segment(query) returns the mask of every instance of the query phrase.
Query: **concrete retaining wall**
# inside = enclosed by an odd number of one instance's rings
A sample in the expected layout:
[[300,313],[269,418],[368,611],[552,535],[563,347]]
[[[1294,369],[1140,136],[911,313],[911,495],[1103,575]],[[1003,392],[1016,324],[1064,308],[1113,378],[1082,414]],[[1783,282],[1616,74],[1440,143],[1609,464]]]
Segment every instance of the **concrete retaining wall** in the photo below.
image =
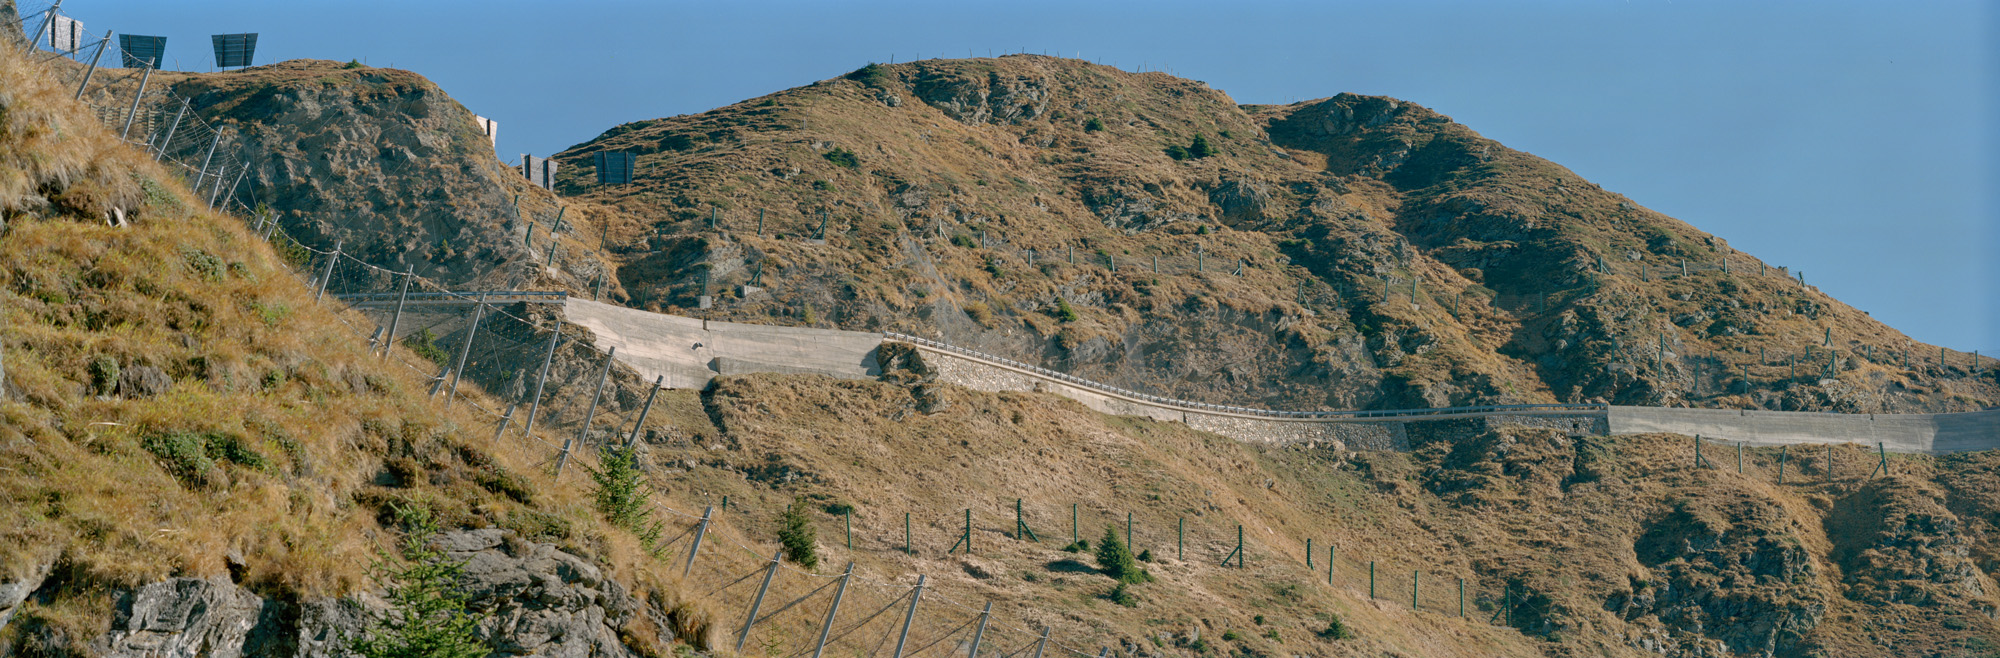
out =
[[1608,411],[1609,431],[1614,434],[1661,432],[1695,435],[1727,442],[1738,441],[1757,446],[1839,443],[1882,444],[1887,450],[1906,453],[1946,453],[2000,448],[2000,410],[1950,414],[1851,414],[1615,406]]
[[[1939,453],[2000,448],[2000,410],[1958,414],[1870,415],[1613,406],[1595,411],[1489,412],[1403,418],[1276,418],[1223,411],[1187,409],[1069,383],[1011,365],[915,344],[941,381],[984,391],[1046,392],[1069,397],[1098,412],[1185,423],[1191,427],[1251,442],[1315,442],[1357,449],[1402,449],[1436,440],[1459,440],[1497,426],[1547,427],[1575,435],[1666,432],[1760,445],[1803,443],[1881,443],[1896,452]],[[649,379],[663,375],[669,388],[702,388],[717,375],[763,372],[821,374],[845,378],[870,378],[881,374],[875,355],[884,338],[883,334],[702,321],[573,298],[564,303],[568,320],[593,332],[600,348],[617,347],[617,357]]]

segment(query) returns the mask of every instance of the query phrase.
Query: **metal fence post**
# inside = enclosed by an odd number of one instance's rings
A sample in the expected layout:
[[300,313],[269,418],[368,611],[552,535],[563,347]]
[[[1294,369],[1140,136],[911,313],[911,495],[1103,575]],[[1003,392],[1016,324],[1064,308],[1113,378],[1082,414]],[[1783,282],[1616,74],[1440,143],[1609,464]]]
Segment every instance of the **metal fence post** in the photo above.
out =
[[986,603],[973,639],[967,658],[977,658],[979,648],[983,639],[983,635],[990,620],[992,603],[989,599]]
[[220,197],[223,201],[225,212],[228,201],[234,199],[235,193],[241,182],[247,175],[251,165],[246,161],[239,171],[239,175],[230,185],[227,189],[227,193]]
[[1464,578],[1458,578],[1458,610],[1460,618],[1466,618],[1464,603],[1465,598],[1464,593]]
[[658,375],[654,387],[650,392],[632,431],[625,445],[629,449],[635,444],[638,438],[658,392],[662,387],[665,375]]
[[1305,541],[1305,547],[1306,565],[1309,570],[1314,568],[1313,563],[1312,539],[1308,537]]
[[531,400],[531,409],[524,428],[524,435],[532,439],[532,431],[537,419],[539,407],[541,402],[547,377],[552,363],[553,357],[559,343],[563,337],[560,331],[560,325],[557,325],[551,336],[551,340],[538,376],[534,394]]
[[848,584],[851,578],[855,563],[850,562],[837,588],[825,621],[823,625],[812,658],[821,658],[829,635]]
[[[714,506],[707,506],[693,539],[689,554],[684,566],[683,579],[689,575],[710,523],[714,510]],[[836,597],[836,606],[838,600]]]
[[504,435],[505,431],[511,423],[512,418],[518,406],[518,403],[510,403],[506,411],[493,436],[493,441],[498,442]]
[[559,481],[568,461],[573,443],[573,439],[565,439],[562,447],[559,452],[555,470],[554,479]]
[[1128,511],[1126,529],[1126,546],[1129,552],[1134,547],[1132,540],[1133,517],[1132,513]]
[[[902,658],[917,607],[927,581],[927,576],[920,574],[918,582],[913,591],[910,603],[906,611],[906,616],[900,631],[895,651],[891,658]],[[1046,629],[1043,635],[1046,639]]]
[[88,69],[79,87],[74,96],[73,100],[80,100],[96,69],[102,54],[108,44],[112,32],[107,30],[96,51],[92,59]]
[[1334,584],[1334,574],[1336,562],[1336,547],[1331,545],[1328,548],[1328,558],[1326,559],[1327,569],[1327,581],[1329,585]]
[[1413,570],[1412,599],[1412,609],[1420,609],[1419,602],[1419,589],[1421,570]]
[[136,92],[123,127],[121,131],[121,139],[129,139],[129,134],[136,117],[138,107],[150,79],[150,75],[157,63],[148,59],[147,67],[143,73],[141,82]]
[[1040,638],[1037,642],[1035,651],[1032,658],[1042,658],[1043,651],[1048,641],[1051,629],[1046,625],[1041,634]]
[[[783,552],[781,547],[775,551],[758,591],[754,598],[745,622],[739,634],[739,638],[734,649],[740,654],[744,646],[774,577],[780,566]],[[921,588],[921,575],[919,588]]]
[[337,240],[333,251],[330,255],[323,274],[316,288],[314,299],[316,303],[321,300],[329,283],[335,262],[341,255],[344,242]]
[[[399,295],[396,308],[389,326],[388,334],[385,338],[382,356],[383,360],[387,358],[394,343],[406,302],[409,289],[413,275],[413,269],[406,271]],[[271,220],[275,223],[275,219]]]
[[49,27],[59,12],[62,0],[57,0],[50,8],[44,11],[43,22],[38,26],[34,36],[30,38],[31,48],[38,47],[41,39],[45,36],[49,36],[51,40],[51,48],[54,49],[53,36],[49,31]]
[[160,161],[171,144],[171,140],[177,130],[178,126],[184,117],[189,105],[190,101],[184,98],[183,104],[177,112],[175,119],[157,148],[155,157],[156,161]]
[[1185,517],[1179,517],[1177,524],[1177,560],[1184,560],[1184,541]]
[[209,168],[212,163],[212,158],[222,136],[220,131],[216,131],[211,143],[204,157],[202,166],[197,176],[196,180],[190,187],[198,192],[198,190],[205,179]]
[[581,429],[578,438],[587,442],[595,412],[600,404],[603,390],[615,362],[616,345],[607,352],[605,365],[600,375],[592,401]]
[[1778,483],[1782,485],[1784,482],[1785,468],[1788,455],[1788,446],[1781,446],[1781,451],[1780,458],[1778,462]]
[[905,512],[905,549],[906,555],[914,555],[911,539],[911,520],[910,513]]
[[1369,561],[1369,591],[1371,600],[1376,599],[1376,563],[1373,561]]
[[483,319],[483,314],[486,303],[487,293],[483,291],[476,306],[474,320],[463,343],[460,356],[453,373],[446,404],[447,409],[454,403],[459,383],[469,358],[471,346],[476,336]]

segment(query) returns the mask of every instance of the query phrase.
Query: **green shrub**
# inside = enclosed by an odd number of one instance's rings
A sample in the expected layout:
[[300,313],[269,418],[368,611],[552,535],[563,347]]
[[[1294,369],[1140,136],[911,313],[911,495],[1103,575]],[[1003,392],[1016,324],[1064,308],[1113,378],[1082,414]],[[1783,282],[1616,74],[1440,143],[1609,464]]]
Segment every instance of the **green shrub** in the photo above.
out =
[[955,246],[966,248],[979,248],[976,240],[967,234],[957,233],[951,237],[951,243]]
[[163,469],[187,487],[204,487],[210,483],[210,475],[216,468],[214,461],[208,456],[204,443],[198,435],[180,432],[149,436],[141,440],[141,447],[154,454]]
[[888,79],[886,68],[877,63],[871,62],[862,67],[845,75],[847,79],[854,80],[870,86],[882,86]]
[[1187,153],[1194,158],[1205,158],[1218,153],[1209,143],[1202,134],[1198,133],[1194,135],[1191,145],[1187,149]]
[[1056,310],[1055,317],[1060,321],[1066,323],[1075,322],[1079,317],[1076,311],[1067,303],[1066,299],[1057,296],[1056,303]]
[[591,495],[595,507],[611,524],[644,534],[649,525],[650,513],[647,504],[647,486],[635,450],[612,444],[600,448],[600,467],[589,472],[592,482]]
[[406,336],[404,342],[407,347],[418,355],[429,360],[442,367],[452,359],[450,353],[437,344],[438,337],[425,327],[416,333]]
[[342,67],[345,69],[358,69],[363,67],[364,65],[357,60],[352,59]]
[[855,509],[851,504],[840,502],[832,502],[825,505],[823,508],[827,514],[835,516],[844,516],[852,513]]
[[1136,559],[1141,562],[1153,562],[1154,560],[1153,554],[1149,551],[1151,549],[1141,550]]
[[828,181],[824,180],[813,180],[812,187],[817,191],[834,191],[835,187]]
[[854,153],[844,148],[836,147],[822,154],[824,158],[835,165],[851,169],[859,168],[858,158]]
[[91,380],[93,392],[100,395],[108,395],[113,392],[117,384],[121,371],[118,361],[110,356],[98,356],[88,364],[87,370]]
[[1329,613],[1329,626],[1318,633],[1321,638],[1332,640],[1339,640],[1352,639],[1354,635],[1337,614]]
[[1264,615],[1259,614],[1253,616],[1253,624],[1261,626],[1266,624],[1266,619]]
[[1095,555],[1099,568],[1104,574],[1124,583],[1137,583],[1151,581],[1150,575],[1136,566],[1133,554],[1119,537],[1115,526],[1107,526],[1106,533],[1100,541]]
[[1137,607],[1138,602],[1136,597],[1128,588],[1128,583],[1121,582],[1104,595],[1104,598],[1118,605],[1126,607]]
[[1198,654],[1203,654],[1207,653],[1210,647],[1204,639],[1197,638],[1187,643],[1188,648],[1194,651]]
[[1085,132],[1095,132],[1105,130],[1105,125],[1101,120],[1095,117],[1087,119],[1084,125]]
[[779,539],[783,547],[786,558],[809,569],[816,568],[819,560],[816,551],[816,529],[811,523],[809,507],[803,496],[796,498],[787,508],[780,520]]
[[1225,631],[1220,638],[1225,641],[1240,641],[1242,636],[1232,629]]
[[1168,147],[1163,151],[1172,159],[1177,161],[1187,159],[1192,156],[1185,147],[1175,144]]
[[1276,641],[1281,640],[1278,629],[1274,628],[1269,628],[1264,631],[1263,636],[1268,639]]
[[1079,539],[1061,548],[1064,552],[1075,553],[1085,552],[1090,550],[1090,546],[1088,541],[1083,539]]
[[478,629],[485,616],[468,613],[469,595],[463,586],[465,562],[450,560],[443,550],[431,544],[438,529],[429,512],[419,507],[395,509],[407,529],[398,556],[382,555],[374,565],[374,577],[386,589],[390,612],[371,614],[361,637],[349,640],[347,650],[367,658],[483,658],[492,650],[481,638]]

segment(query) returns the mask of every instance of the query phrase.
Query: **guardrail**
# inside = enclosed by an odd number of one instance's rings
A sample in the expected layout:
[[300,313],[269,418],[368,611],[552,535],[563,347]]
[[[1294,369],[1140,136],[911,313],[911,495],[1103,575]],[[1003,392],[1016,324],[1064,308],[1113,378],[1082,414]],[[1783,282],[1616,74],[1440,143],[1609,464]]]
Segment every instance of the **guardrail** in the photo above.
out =
[[[482,295],[486,297],[487,303],[518,301],[534,303],[562,303],[569,297],[568,293],[563,291],[463,291],[408,293],[407,302],[422,303],[451,302],[456,303],[477,303]],[[337,299],[355,305],[362,304],[389,303],[404,300],[405,296],[399,293],[358,293],[330,295]]]
[[1609,404],[1545,404],[1499,405],[1390,410],[1311,411],[1285,411],[1212,404],[1164,397],[1121,388],[1001,357],[915,336],[891,332],[883,332],[885,339],[931,348],[1004,365],[1067,384],[1162,406],[1198,411],[1227,413],[1286,419],[1337,419],[1421,417],[1475,413],[1525,413],[1609,411]]

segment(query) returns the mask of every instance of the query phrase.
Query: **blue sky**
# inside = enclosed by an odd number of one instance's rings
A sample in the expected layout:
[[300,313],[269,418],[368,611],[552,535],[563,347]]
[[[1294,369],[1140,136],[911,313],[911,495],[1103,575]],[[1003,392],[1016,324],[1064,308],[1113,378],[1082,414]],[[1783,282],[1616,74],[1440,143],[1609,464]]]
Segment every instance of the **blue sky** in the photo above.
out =
[[[1581,2],[1042,2],[769,2],[246,0],[68,0],[63,8],[97,34],[106,29],[169,36],[168,54],[182,69],[207,70],[209,33],[260,32],[259,64],[292,58],[357,59],[421,72],[478,113],[499,120],[502,158],[555,152],[622,122],[698,111],[840,74],[867,62],[1025,50],[1080,56],[1130,69],[1144,65],[1207,82],[1243,103],[1278,103],[1348,92],[1390,95],[1434,108],[1498,141],[1561,163],[1602,186],[1724,238],[1743,251],[1804,272],[1808,281],[1923,341],[2000,355],[2000,81],[2000,13],[1979,2]],[[24,0],[23,10],[40,9],[48,0]]]

